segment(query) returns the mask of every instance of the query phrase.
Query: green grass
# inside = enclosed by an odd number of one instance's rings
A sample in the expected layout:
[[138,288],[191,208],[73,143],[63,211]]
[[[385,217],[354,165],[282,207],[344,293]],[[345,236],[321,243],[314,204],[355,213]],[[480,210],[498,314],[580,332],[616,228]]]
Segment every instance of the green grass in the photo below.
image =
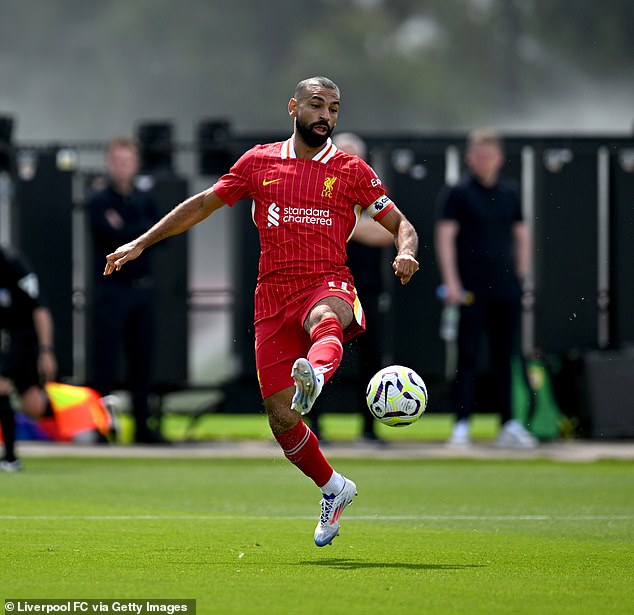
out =
[[339,460],[335,466],[358,482],[359,495],[343,517],[341,534],[330,548],[317,549],[311,540],[320,499],[316,488],[283,458],[252,460],[210,459],[26,458],[26,471],[18,475],[0,475],[0,598],[196,598],[198,614],[397,614],[428,613],[593,615],[631,613],[634,602],[634,464],[627,462],[564,463],[540,460],[522,461]]
[[[172,440],[210,440],[239,438],[248,439],[272,439],[267,420],[264,414],[206,414],[194,423],[189,416],[181,414],[168,414],[163,418],[162,427],[164,434]],[[377,423],[377,433],[386,440],[443,440],[448,439],[454,419],[450,415],[429,413],[421,420],[405,429],[392,428]],[[335,441],[354,440],[360,436],[362,428],[362,420],[360,414],[344,413],[325,413],[321,419],[322,436]],[[472,436],[477,440],[492,439],[497,433],[498,420],[496,415],[479,414],[472,418]],[[129,415],[123,414],[121,422],[121,443],[129,443],[132,438],[132,423]]]

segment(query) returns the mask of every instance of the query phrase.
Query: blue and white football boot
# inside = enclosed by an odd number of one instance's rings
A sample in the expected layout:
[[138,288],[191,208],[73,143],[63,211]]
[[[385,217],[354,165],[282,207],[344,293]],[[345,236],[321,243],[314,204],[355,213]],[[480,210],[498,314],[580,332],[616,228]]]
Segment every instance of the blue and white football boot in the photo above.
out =
[[339,534],[340,517],[345,507],[352,503],[353,497],[357,495],[356,483],[344,477],[345,483],[343,488],[338,494],[324,495],[321,502],[321,512],[320,519],[316,527],[314,534],[315,543],[319,548],[330,544],[335,537]]
[[304,358],[300,358],[295,361],[292,370],[292,377],[295,382],[296,389],[291,404],[291,408],[303,415],[308,414],[312,408],[323,387],[323,376],[316,374],[310,362]]

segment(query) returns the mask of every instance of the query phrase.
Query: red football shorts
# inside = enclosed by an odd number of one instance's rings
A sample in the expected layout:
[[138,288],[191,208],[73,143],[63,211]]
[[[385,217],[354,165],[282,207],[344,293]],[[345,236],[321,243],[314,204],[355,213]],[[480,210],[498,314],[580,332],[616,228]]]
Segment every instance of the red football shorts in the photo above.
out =
[[[354,315],[352,322],[344,331],[344,342],[365,330],[365,317],[356,290],[351,283],[339,281],[329,281],[308,289],[304,293],[293,296],[291,301],[288,297],[280,297],[279,307],[270,314],[255,320],[255,354],[258,379],[263,399],[294,384],[291,374],[293,364],[297,358],[306,357],[312,341],[304,328],[304,323],[312,307],[326,297],[337,297],[350,304]],[[258,303],[265,303],[270,306],[272,301],[271,292],[260,287],[256,292],[256,315],[258,311]]]

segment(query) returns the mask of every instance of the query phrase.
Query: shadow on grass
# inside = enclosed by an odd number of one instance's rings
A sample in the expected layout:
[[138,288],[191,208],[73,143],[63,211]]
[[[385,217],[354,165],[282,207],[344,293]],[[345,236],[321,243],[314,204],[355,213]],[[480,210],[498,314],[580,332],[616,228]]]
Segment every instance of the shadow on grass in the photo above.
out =
[[458,570],[484,567],[483,565],[477,564],[421,564],[397,562],[370,562],[358,561],[350,559],[326,559],[315,561],[303,561],[299,564],[327,567],[344,570],[367,569],[379,569],[383,568],[390,569],[421,570]]

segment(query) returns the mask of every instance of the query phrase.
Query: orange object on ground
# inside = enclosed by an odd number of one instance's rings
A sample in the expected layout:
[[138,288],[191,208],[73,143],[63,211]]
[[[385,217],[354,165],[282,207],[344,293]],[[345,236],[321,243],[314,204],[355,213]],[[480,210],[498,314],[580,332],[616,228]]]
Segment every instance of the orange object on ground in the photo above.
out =
[[86,387],[54,382],[49,382],[44,386],[54,412],[54,417],[46,417],[38,421],[38,426],[54,440],[63,441],[71,441],[77,439],[80,434],[96,430],[104,436],[108,435],[112,427],[112,418],[104,406],[101,396],[93,389]]

